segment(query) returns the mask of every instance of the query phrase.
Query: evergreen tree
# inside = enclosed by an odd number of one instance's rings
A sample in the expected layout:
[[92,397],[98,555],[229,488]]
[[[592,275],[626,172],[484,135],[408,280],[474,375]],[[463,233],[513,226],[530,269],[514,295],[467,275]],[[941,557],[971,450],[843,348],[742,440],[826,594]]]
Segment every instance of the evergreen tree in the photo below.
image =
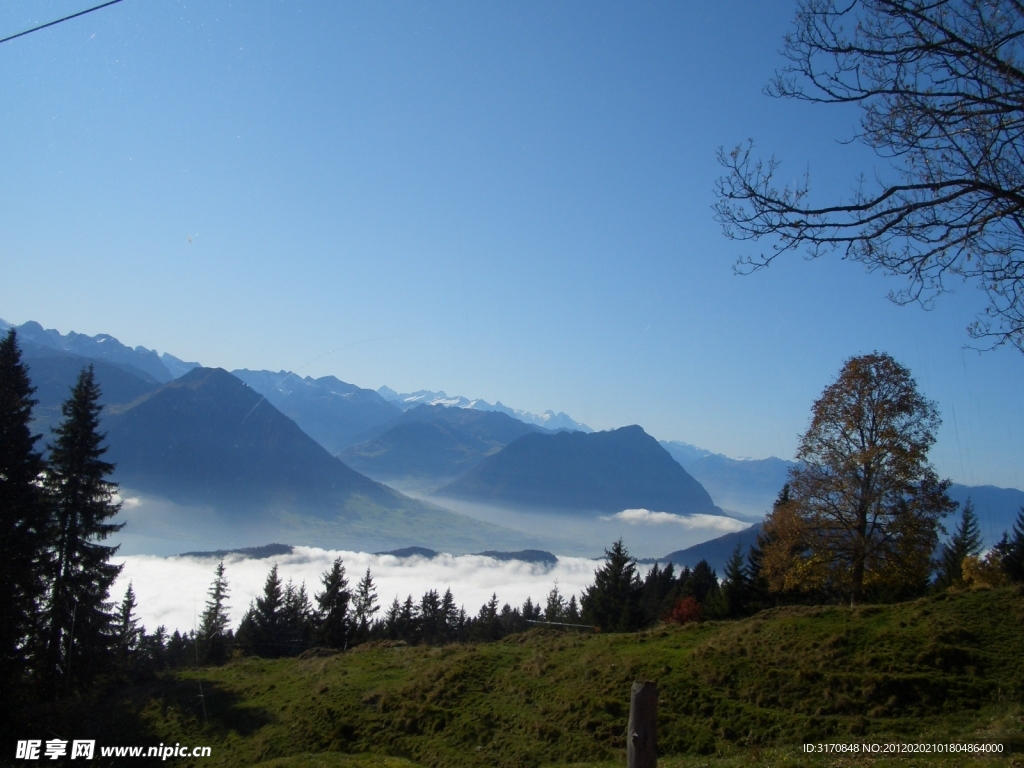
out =
[[560,622],[564,620],[566,609],[566,602],[559,591],[557,579],[547,598],[544,613],[544,620],[551,622]]
[[4,692],[0,700],[0,722],[10,722],[25,693],[26,672],[31,666],[33,647],[38,644],[47,565],[48,508],[38,480],[44,468],[43,460],[34,447],[40,436],[30,434],[31,410],[36,403],[26,368],[22,362],[13,327],[0,342],[0,596],[0,688]]
[[481,608],[474,622],[474,636],[480,641],[493,641],[499,639],[500,635],[498,601],[496,593],[492,593],[491,598]]
[[382,622],[382,632],[385,638],[392,641],[400,639],[399,626],[402,608],[401,604],[396,595],[391,605],[385,612]]
[[672,606],[672,596],[678,587],[675,578],[674,566],[671,562],[662,570],[656,562],[643,580],[642,597],[643,622],[646,627],[655,624]]
[[582,600],[582,611],[584,620],[599,627],[604,631],[632,631],[639,628],[643,621],[641,605],[641,584],[634,561],[620,538],[612,546],[611,550],[605,550],[606,564],[596,572],[594,584],[585,590]]
[[141,645],[141,640],[144,633],[144,628],[140,628],[135,611],[137,604],[132,582],[130,582],[114,618],[114,622],[118,665],[122,671],[131,674],[134,670]]
[[694,568],[690,574],[683,591],[683,596],[693,596],[698,603],[704,606],[717,598],[719,589],[717,575],[706,559],[702,559]]
[[1014,524],[1012,537],[1004,535],[1005,544],[1001,553],[1001,566],[1006,576],[1011,582],[1024,583],[1024,508],[1022,508]]
[[761,545],[763,538],[758,536],[758,543],[750,546],[747,557],[746,568],[748,589],[748,607],[751,614],[769,607],[773,604],[769,586],[763,571],[763,563],[764,551]]
[[135,612],[137,601],[133,586],[130,582],[114,616],[115,659],[117,672],[134,682],[165,667],[165,655],[166,633],[164,626],[158,626],[154,635],[147,634],[145,627],[141,625]]
[[313,608],[306,591],[304,581],[297,589],[290,579],[285,588],[282,611],[284,643],[282,654],[291,655],[297,655],[310,646],[312,642],[313,630]]
[[420,620],[420,616],[410,593],[402,605],[399,621],[399,637],[409,643],[415,643],[418,639]]
[[266,579],[262,596],[258,596],[250,605],[240,624],[236,637],[239,645],[249,653],[267,658],[275,658],[282,655],[286,647],[283,609],[284,605],[284,595],[281,581],[278,572],[278,567],[275,563]]
[[575,595],[571,595],[566,607],[565,619],[569,623],[574,623],[580,621],[580,613],[576,597]]
[[378,599],[375,585],[374,585],[369,567],[356,587],[354,608],[355,634],[358,642],[364,641],[369,633],[369,628],[374,616],[379,610]]
[[441,598],[440,611],[442,616],[443,638],[444,643],[452,642],[456,639],[460,628],[460,609],[456,606],[453,594],[449,587]]
[[119,512],[120,504],[113,501],[118,486],[105,480],[115,467],[101,459],[106,450],[102,444],[104,436],[99,433],[100,392],[91,365],[81,372],[69,398],[62,406],[63,420],[55,431],[56,440],[51,449],[45,487],[53,506],[54,526],[51,586],[46,609],[47,634],[46,665],[42,675],[45,689],[54,698],[87,685],[96,674],[108,666],[114,641],[108,591],[122,568],[108,562],[118,548],[99,543],[124,526],[107,522]]
[[188,666],[189,662],[188,651],[188,643],[187,636],[183,636],[177,628],[167,641],[166,654],[167,666],[171,668],[177,668]]
[[434,644],[444,641],[444,616],[441,610],[440,598],[436,590],[428,590],[422,597],[418,608],[420,620],[419,634],[422,641],[428,644]]
[[533,621],[539,621],[542,616],[540,604],[534,605],[531,598],[527,597],[522,608],[521,613],[524,622]]
[[200,661],[205,664],[222,664],[227,660],[229,653],[229,624],[227,598],[229,594],[228,583],[226,579],[224,562],[221,560],[215,570],[215,578],[210,588],[198,631],[200,642]]
[[[321,581],[324,589],[315,598],[319,612],[319,618],[316,636],[318,643],[329,648],[343,649],[347,646],[350,629],[349,604],[351,599],[342,559],[339,557],[334,560],[331,570],[324,573]],[[394,620],[397,618],[400,609],[391,616],[391,626],[395,626]],[[393,608],[398,605],[396,596]]]
[[750,587],[747,572],[745,568],[741,545],[738,543],[725,568],[724,577],[721,587],[721,615],[725,618],[737,618],[747,615],[749,611]]
[[147,668],[152,672],[164,670],[168,665],[168,639],[165,626],[160,624],[152,634],[148,634],[143,631],[141,638],[141,647]]
[[980,555],[983,549],[983,542],[977,517],[972,502],[969,498],[965,503],[960,523],[953,535],[945,546],[939,564],[939,572],[936,582],[936,588],[943,589],[963,585],[962,565],[965,557]]

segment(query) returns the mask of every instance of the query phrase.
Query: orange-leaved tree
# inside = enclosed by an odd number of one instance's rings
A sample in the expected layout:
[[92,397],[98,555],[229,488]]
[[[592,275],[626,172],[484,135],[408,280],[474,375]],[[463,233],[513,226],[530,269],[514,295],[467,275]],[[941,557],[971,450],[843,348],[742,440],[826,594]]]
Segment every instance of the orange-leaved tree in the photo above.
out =
[[926,459],[940,421],[935,404],[920,394],[909,371],[887,354],[877,352],[847,359],[839,375],[813,405],[811,425],[802,437],[797,454],[799,463],[791,472],[788,499],[777,504],[765,523],[764,572],[773,590],[803,590],[840,596],[857,605],[870,595],[905,595],[924,588],[930,575],[941,518],[958,506],[947,495],[949,481],[940,481]]

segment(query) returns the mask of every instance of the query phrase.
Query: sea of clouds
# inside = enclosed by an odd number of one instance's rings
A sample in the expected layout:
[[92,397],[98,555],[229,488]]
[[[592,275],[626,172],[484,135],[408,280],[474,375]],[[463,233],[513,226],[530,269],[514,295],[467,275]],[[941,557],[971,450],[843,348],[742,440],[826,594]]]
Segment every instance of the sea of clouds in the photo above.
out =
[[679,525],[688,530],[701,531],[711,531],[722,534],[737,532],[750,527],[751,523],[742,521],[726,516],[697,513],[685,515],[649,510],[641,508],[624,510],[611,516],[603,516],[598,519],[605,521],[620,521],[635,525]]
[[[595,570],[601,567],[604,561],[577,557],[559,557],[556,565],[499,560],[481,555],[439,555],[432,559],[295,547],[291,554],[258,559],[231,554],[224,559],[230,593],[228,611],[232,626],[236,626],[253,599],[262,592],[269,571],[276,562],[282,582],[305,583],[310,599],[321,589],[320,579],[338,556],[343,560],[351,590],[369,567],[378,594],[382,615],[395,597],[402,601],[410,593],[417,602],[426,591],[451,589],[457,602],[472,616],[496,592],[500,602],[519,607],[529,597],[542,605],[555,583],[566,599],[593,583]],[[112,559],[124,567],[111,591],[111,598],[119,602],[130,582],[137,598],[137,613],[148,632],[163,624],[168,632],[192,630],[202,613],[218,560],[212,557],[132,555]]]

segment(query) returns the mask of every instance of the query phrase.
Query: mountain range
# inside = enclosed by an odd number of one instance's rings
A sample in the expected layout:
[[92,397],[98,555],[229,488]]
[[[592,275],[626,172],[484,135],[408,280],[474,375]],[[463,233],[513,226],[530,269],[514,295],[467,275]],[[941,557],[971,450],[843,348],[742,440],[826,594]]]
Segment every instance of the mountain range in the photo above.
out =
[[393,421],[402,414],[402,410],[372,390],[360,388],[331,376],[314,379],[286,371],[273,372],[264,370],[254,371],[239,368],[231,373],[265,397],[279,410],[294,421],[311,437],[332,454],[336,454],[345,448],[363,440],[360,436],[377,426]]
[[454,408],[436,405],[418,405],[367,433],[364,441],[341,452],[338,456],[348,464],[375,479],[404,486],[427,488],[439,486],[461,475],[521,436],[548,430],[520,421],[502,413],[464,408]]
[[[628,509],[735,517],[756,522],[768,509],[795,463],[779,459],[737,460],[675,440],[659,444],[638,426],[598,433],[583,431],[556,433],[526,417],[557,425],[559,420],[427,391],[402,395],[384,387],[375,393],[330,376],[315,379],[286,372],[208,369],[144,347],[129,348],[109,335],[60,334],[31,321],[17,328],[24,359],[37,389],[33,428],[46,435],[60,418],[60,407],[82,367],[91,364],[102,391],[111,455],[126,493],[125,513],[134,515],[133,528],[153,524],[161,515],[143,515],[135,505],[139,500],[166,512],[158,527],[165,532],[185,525],[173,517],[186,507],[197,530],[215,521],[252,533],[242,541],[233,533],[232,546],[266,543],[285,530],[293,543],[335,541],[379,549],[426,544],[461,551],[539,547],[557,539],[544,510],[615,513]],[[950,496],[962,503],[972,498],[987,545],[1009,528],[1024,503],[1024,491],[992,487],[953,485]],[[612,531],[609,523],[590,522],[587,529],[561,528],[562,543]],[[482,505],[537,511],[520,517],[517,532],[504,527],[513,516],[477,514]],[[419,497],[413,499],[375,481],[391,482]],[[947,530],[957,525],[956,516],[946,521]],[[439,504],[466,513],[453,515]],[[649,540],[661,541],[653,528]]]
[[121,484],[124,495],[156,496],[186,508],[211,510],[219,524],[263,529],[273,527],[289,529],[291,544],[369,548],[430,540],[456,549],[477,548],[493,541],[527,538],[410,498],[351,469],[329,453],[261,395],[223,369],[197,368],[125,405],[111,407],[105,421],[109,460],[116,464],[114,479]]

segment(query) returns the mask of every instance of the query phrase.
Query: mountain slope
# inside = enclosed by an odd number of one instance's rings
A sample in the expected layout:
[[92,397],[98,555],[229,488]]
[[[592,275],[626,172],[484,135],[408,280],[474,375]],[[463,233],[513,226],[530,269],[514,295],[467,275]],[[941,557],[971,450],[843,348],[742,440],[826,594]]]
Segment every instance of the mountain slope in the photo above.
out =
[[526,435],[514,441],[460,478],[439,490],[438,495],[487,502],[550,508],[615,512],[635,508],[682,514],[722,514],[704,488],[692,477],[650,436],[638,425],[608,431],[588,434],[577,432]]
[[500,413],[434,405],[420,405],[373,431],[379,434],[340,453],[339,458],[368,476],[385,481],[412,477],[434,485],[451,480],[480,463],[487,456],[495,453],[514,440],[524,435],[541,431],[541,429]]
[[[114,479],[122,485],[125,493],[166,499],[194,510],[186,524],[208,526],[211,531],[227,530],[236,542],[246,528],[252,527],[250,538],[264,542],[269,535],[288,543],[327,546],[393,547],[409,544],[425,544],[456,551],[479,550],[484,543],[532,540],[409,498],[354,471],[327,452],[257,392],[222,369],[197,368],[128,405],[112,407],[104,425],[108,428],[108,459],[116,464]],[[161,523],[178,530],[187,522],[174,511]],[[137,522],[144,527],[147,519],[142,515]]]
[[296,374],[286,371],[273,372],[264,370],[256,371],[242,369],[231,372],[270,401],[276,408],[293,420],[310,436],[330,453],[335,454],[358,441],[358,436],[401,415],[401,409],[372,390],[363,389],[330,376],[314,379],[310,377],[301,378]]

